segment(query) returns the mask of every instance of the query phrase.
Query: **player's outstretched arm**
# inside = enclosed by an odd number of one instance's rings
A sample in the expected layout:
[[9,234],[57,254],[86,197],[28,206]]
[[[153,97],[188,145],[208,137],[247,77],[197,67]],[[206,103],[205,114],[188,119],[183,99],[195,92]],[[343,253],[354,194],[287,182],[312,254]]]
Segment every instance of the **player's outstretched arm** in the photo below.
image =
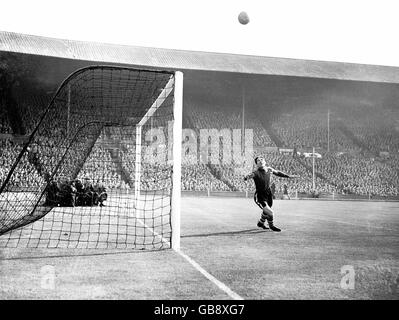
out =
[[251,174],[244,176],[244,181],[246,181],[253,178],[254,177],[254,173],[251,173]]
[[270,169],[274,175],[279,176],[277,177],[290,178],[297,178],[300,176],[298,175],[290,175],[278,170],[276,170],[272,168],[270,168]]

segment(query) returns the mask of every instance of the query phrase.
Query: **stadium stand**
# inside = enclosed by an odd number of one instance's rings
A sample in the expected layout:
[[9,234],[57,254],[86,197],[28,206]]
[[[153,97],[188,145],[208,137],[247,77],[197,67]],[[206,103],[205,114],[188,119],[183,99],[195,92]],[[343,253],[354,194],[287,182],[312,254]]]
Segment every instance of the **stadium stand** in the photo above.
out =
[[[327,140],[327,108],[320,106],[312,106],[274,112],[266,124],[247,107],[244,127],[254,129],[254,143],[257,155],[262,154],[270,165],[283,171],[300,175],[298,179],[290,180],[288,190],[291,197],[302,194],[326,193],[394,197],[399,196],[399,135],[398,124],[399,114],[396,110],[367,105],[344,108],[330,108],[329,144]],[[119,140],[118,133],[110,129],[102,133],[89,155],[71,155],[84,163],[76,177],[83,179],[88,176],[94,183],[102,184],[108,189],[132,189],[134,182],[135,150],[133,145]],[[254,187],[252,182],[243,182],[242,171],[232,164],[207,164],[183,155],[182,162],[182,191],[231,191],[252,192]],[[240,109],[235,109],[221,103],[213,104],[206,102],[188,101],[185,107],[185,123],[189,123],[198,135],[201,128],[212,128],[220,130],[224,128],[237,129],[242,128],[242,115]],[[57,126],[57,118],[65,115],[55,115],[51,126],[42,131],[39,143],[49,148],[41,148],[43,154],[35,154],[34,147],[23,159],[26,169],[23,176],[18,177],[20,184],[34,187],[43,177],[44,172],[40,165],[40,158],[51,159],[51,152],[62,147],[57,144],[66,129]],[[31,97],[18,105],[26,132],[30,132],[39,119],[48,97]],[[170,180],[165,177],[171,174],[168,167],[151,169],[153,165],[147,161],[142,165],[147,166],[140,185],[143,190],[162,190],[169,187]],[[9,139],[1,138],[0,181],[3,181],[22,147]],[[311,152],[313,146],[323,157],[315,160],[315,182],[317,190],[313,190],[312,159],[303,156],[303,152]],[[0,134],[12,134],[5,109],[0,108]],[[287,180],[274,178],[276,194],[282,194]],[[299,153],[283,154],[278,152],[279,148],[291,148]],[[100,142],[105,139],[116,142],[113,148]],[[153,127],[162,126],[165,130],[167,123],[159,123],[154,119]],[[155,177],[155,172],[162,172],[163,177]],[[275,152],[265,151],[269,147],[274,147]]]
[[4,107],[0,103],[0,134],[8,134],[12,133],[12,129],[10,125],[6,111]]

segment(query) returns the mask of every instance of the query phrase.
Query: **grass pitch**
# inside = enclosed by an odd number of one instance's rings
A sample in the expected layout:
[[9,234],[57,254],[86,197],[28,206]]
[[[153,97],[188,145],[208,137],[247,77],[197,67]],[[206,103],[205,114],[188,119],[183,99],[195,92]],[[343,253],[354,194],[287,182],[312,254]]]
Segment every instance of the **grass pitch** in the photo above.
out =
[[[282,228],[281,234],[255,227],[261,211],[250,198],[206,198],[182,197],[182,210],[181,251],[227,287],[245,299],[399,299],[399,202],[328,201],[296,200],[276,200],[274,205],[276,225]],[[219,299],[232,299],[228,294],[206,278],[177,252],[171,250],[149,251],[117,249],[26,248],[26,247],[0,249],[0,299]],[[345,270],[353,270],[353,287],[345,286],[347,274]]]

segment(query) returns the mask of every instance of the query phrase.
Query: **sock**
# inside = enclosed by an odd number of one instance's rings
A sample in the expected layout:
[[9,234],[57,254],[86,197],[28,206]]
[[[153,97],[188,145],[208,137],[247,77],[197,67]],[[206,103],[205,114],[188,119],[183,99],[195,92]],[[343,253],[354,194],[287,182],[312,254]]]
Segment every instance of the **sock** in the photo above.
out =
[[262,212],[259,222],[263,224],[264,224],[267,218],[267,216]]
[[274,226],[273,221],[273,219],[269,220],[268,219],[268,223],[269,227],[270,227]]

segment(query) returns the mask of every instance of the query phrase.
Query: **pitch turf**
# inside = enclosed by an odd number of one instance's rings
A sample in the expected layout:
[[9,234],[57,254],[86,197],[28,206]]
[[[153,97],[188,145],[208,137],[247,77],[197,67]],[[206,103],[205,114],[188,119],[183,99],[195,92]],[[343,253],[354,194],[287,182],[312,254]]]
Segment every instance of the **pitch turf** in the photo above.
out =
[[[277,233],[255,227],[260,211],[250,198],[200,198],[182,197],[182,210],[181,251],[236,294],[245,299],[399,299],[399,202],[369,202],[290,200],[276,200],[274,206],[276,216],[275,223],[284,231]],[[232,299],[229,295],[192,266],[183,256],[172,250],[151,251],[111,249],[106,250],[29,248],[0,248],[0,299]],[[354,270],[354,289],[341,287],[345,274],[340,270]],[[54,282],[47,283],[49,273],[54,276]]]

